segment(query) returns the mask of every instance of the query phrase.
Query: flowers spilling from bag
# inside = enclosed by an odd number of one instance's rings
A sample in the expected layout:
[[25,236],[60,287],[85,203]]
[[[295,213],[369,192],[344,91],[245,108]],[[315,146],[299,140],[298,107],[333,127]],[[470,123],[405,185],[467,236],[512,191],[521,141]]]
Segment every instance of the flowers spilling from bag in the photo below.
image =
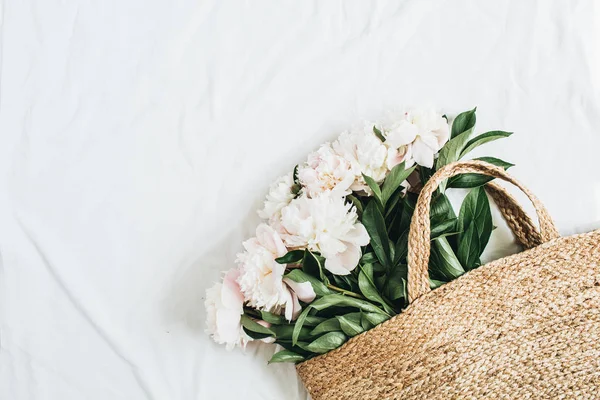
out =
[[[476,113],[474,109],[457,115],[450,128],[447,118],[431,110],[416,110],[403,113],[385,123],[366,123],[358,129],[342,133],[334,142],[324,144],[291,172],[278,179],[271,187],[259,215],[264,221],[257,227],[255,236],[243,242],[244,251],[237,256],[237,266],[226,273],[222,281],[206,291],[207,331],[215,341],[231,348],[256,340],[278,344],[284,348],[274,355],[270,362],[299,362],[339,347],[350,338],[372,328],[402,311],[408,303],[406,294],[408,230],[419,190],[437,169],[463,158],[481,144],[509,136],[509,132],[495,131],[474,135]],[[432,199],[431,220],[432,251],[429,268],[432,288],[438,287],[481,265],[480,258],[493,230],[490,208],[483,186],[492,178],[475,174],[463,174],[450,179],[441,186]],[[457,216],[445,193],[448,188],[470,188]],[[507,169],[513,165],[492,156],[479,159]]]

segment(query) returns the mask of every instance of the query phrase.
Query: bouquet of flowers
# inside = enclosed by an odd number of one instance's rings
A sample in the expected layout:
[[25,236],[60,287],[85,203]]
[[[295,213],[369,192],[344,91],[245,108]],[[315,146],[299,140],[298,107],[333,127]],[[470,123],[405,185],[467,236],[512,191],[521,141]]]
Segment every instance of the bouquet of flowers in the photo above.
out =
[[[510,136],[511,132],[495,131],[474,135],[476,109],[460,113],[450,126],[447,117],[432,110],[413,110],[396,115],[382,123],[364,123],[361,127],[343,133],[333,142],[324,144],[291,172],[278,179],[271,187],[259,215],[265,221],[256,228],[256,235],[243,243],[244,251],[237,256],[237,267],[225,273],[223,280],[206,291],[207,331],[217,343],[224,344],[230,349],[257,340],[280,345],[283,349],[273,355],[270,362],[301,362],[339,347],[352,337],[372,328],[402,311],[407,305],[407,253],[409,225],[420,188],[438,168],[463,158],[472,150],[485,143]],[[479,266],[481,255],[487,244],[493,229],[490,207],[483,185],[493,178],[475,174],[463,174],[450,179],[438,189],[431,202],[431,232],[432,250],[429,265],[431,287],[436,288]],[[448,188],[470,188],[457,215],[445,193]],[[494,157],[477,158],[507,169],[513,165]]]

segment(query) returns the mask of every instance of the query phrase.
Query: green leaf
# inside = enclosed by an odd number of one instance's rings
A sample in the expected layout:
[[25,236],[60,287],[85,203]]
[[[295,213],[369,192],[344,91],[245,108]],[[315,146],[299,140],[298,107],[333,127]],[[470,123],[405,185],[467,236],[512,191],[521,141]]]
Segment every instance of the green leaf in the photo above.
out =
[[470,191],[465,198],[460,210],[457,224],[458,230],[462,233],[458,235],[459,246],[458,253],[459,259],[467,269],[471,269],[477,266],[479,257],[487,245],[493,229],[493,225],[489,201],[483,187],[478,187]]
[[506,170],[509,168],[514,166],[514,164],[505,161],[494,157],[478,157],[473,159],[487,162],[494,165],[499,166],[505,169]]
[[317,336],[322,334],[325,333],[333,331],[338,331],[341,329],[339,320],[336,317],[325,320],[314,328],[311,332],[312,337],[313,336]]
[[309,307],[313,308],[320,311],[333,306],[348,307],[356,308],[366,312],[371,312],[383,314],[389,316],[386,312],[375,305],[367,301],[339,294],[331,294],[318,299],[312,302]]
[[373,301],[382,305],[384,309],[387,313],[392,315],[395,314],[392,308],[384,299],[380,294],[375,285],[373,275],[373,264],[366,264],[364,265],[359,265],[360,271],[359,270],[358,282],[361,293],[369,300]]
[[484,188],[480,187],[471,190],[467,195],[464,200],[459,213],[458,222],[457,226],[459,231],[464,232],[468,229],[468,225],[475,223],[479,226],[480,232],[481,243],[484,248],[487,243],[493,227],[490,205]]
[[370,243],[372,248],[380,262],[385,266],[390,266],[390,255],[389,240],[385,224],[384,219],[378,206],[374,201],[370,201],[367,206],[364,212],[362,222],[366,229],[370,237]]
[[340,346],[347,341],[347,336],[340,332],[329,332],[310,343],[307,347],[308,350],[312,352],[322,354],[334,349]]
[[452,280],[462,275],[465,271],[460,263],[453,250],[446,238],[442,237],[432,242],[431,245],[430,270],[432,275],[441,276],[447,281]]
[[437,236],[431,238],[432,241],[441,238],[449,237],[454,236],[459,234],[461,232],[455,231],[449,231],[437,235]]
[[304,250],[292,250],[287,253],[283,256],[275,259],[276,262],[280,264],[287,264],[296,263],[302,260],[304,256]]
[[370,302],[338,294],[332,294],[320,298],[314,301],[302,311],[295,323],[292,336],[292,344],[296,345],[300,336],[302,328],[311,310],[321,311],[333,306],[342,307],[352,307],[363,311],[383,314],[389,317],[387,313]]
[[397,215],[400,211],[398,204],[402,204],[403,192],[403,187],[399,185],[399,187],[391,196],[387,201],[386,205],[385,218],[388,219],[393,212],[394,214],[393,218],[397,217]]
[[[458,160],[462,150],[467,142],[471,134],[471,130],[467,130],[467,131],[460,134],[455,137],[446,143],[439,153],[438,158],[436,162],[436,169],[440,169],[444,166]],[[447,180],[443,180],[438,187],[438,190],[442,193],[444,192],[447,184]]]
[[292,344],[295,346],[297,343],[302,330],[303,325],[308,315],[311,310],[311,306],[309,305],[303,310],[297,319],[295,324],[294,327],[292,335]]
[[458,247],[457,256],[462,265],[468,270],[475,268],[477,266],[481,249],[481,245],[479,239],[479,234],[476,223],[471,223],[465,232],[461,233]]
[[438,158],[436,162],[436,169],[438,170],[442,167],[458,160],[461,153],[465,145],[468,141],[471,134],[471,129],[459,134],[446,143],[442,149],[440,150]]
[[373,131],[376,136],[383,142],[386,140],[381,131],[375,126],[373,126]]
[[379,186],[375,180],[370,177],[363,174],[364,175],[362,175],[365,181],[372,191],[373,193],[373,197],[378,201],[380,205],[383,205],[382,200],[382,195],[381,190]]
[[377,261],[378,260],[375,254],[376,253],[370,252],[369,253],[365,253],[362,257],[361,256],[360,263],[365,264],[371,264]]
[[[285,325],[280,325],[272,326],[271,329],[275,332],[275,336],[277,339],[288,340],[292,339],[295,326],[292,324],[287,324]],[[306,327],[302,327],[297,339],[305,341],[310,339],[314,336],[311,333],[311,329]]]
[[357,280],[355,276],[351,274],[347,275],[332,275],[335,285],[342,289],[352,292],[358,291],[358,284]]
[[468,142],[466,144],[462,150],[459,158],[461,158],[474,149],[479,146],[489,142],[503,138],[508,137],[513,134],[512,132],[498,131],[491,131],[479,135],[475,137]]
[[407,233],[401,236],[395,245],[394,254],[394,259],[393,264],[395,268],[400,263],[406,258],[408,251],[408,246]]
[[[309,343],[301,341],[297,341],[296,345],[291,346],[291,347],[294,351],[296,347],[308,353],[312,353],[311,352],[308,348],[308,345]],[[278,343],[279,345],[279,342]]]
[[390,318],[383,315],[374,313],[362,313],[362,318],[366,319],[372,326],[376,326]]
[[414,171],[415,167],[412,167],[408,169],[405,169],[405,163],[403,162],[393,168],[385,179],[381,189],[381,202],[384,207],[388,201],[391,197],[405,180],[407,179],[410,174]]
[[327,319],[325,318],[312,315],[308,315],[306,318],[304,325],[306,326],[313,327],[315,327]]
[[364,313],[361,312],[360,324],[363,330],[366,331],[371,329],[375,326],[372,324],[365,318]]
[[476,106],[474,109],[460,113],[454,120],[452,125],[451,134],[451,138],[454,138],[463,133],[474,128],[476,121]]
[[306,360],[303,356],[288,350],[283,350],[274,354],[268,363],[271,364],[271,363],[290,362],[295,363],[300,362]]
[[260,312],[261,315],[261,319],[269,323],[279,325],[288,323],[284,316],[278,315],[262,310]]
[[385,267],[383,267],[376,259],[375,262],[371,265],[373,265],[373,268],[374,272],[381,273],[385,272],[386,271]]
[[446,195],[441,193],[437,193],[431,202],[430,211],[430,218],[432,226],[437,224],[443,221],[456,218],[452,205],[449,199]]
[[400,218],[394,226],[394,230],[391,235],[401,241],[403,235],[406,234],[406,238],[405,239],[408,244],[407,238],[409,229],[417,198],[417,195],[409,192],[402,200],[401,208],[400,206],[399,210]]
[[392,300],[397,300],[401,298],[407,298],[406,288],[407,290],[406,284],[406,280],[402,277],[400,273],[395,273],[390,276],[386,288],[386,295]]
[[315,292],[318,296],[324,296],[333,293],[324,283],[317,278],[306,273],[300,269],[293,269],[283,277],[285,277],[299,283],[310,282]]
[[454,218],[448,219],[431,226],[431,240],[435,240],[436,238],[445,236],[456,232],[456,227],[457,219]]
[[434,173],[433,169],[422,166],[418,167],[419,176],[420,180],[423,185],[425,185],[433,174]]
[[430,279],[430,287],[431,289],[435,289],[441,286],[447,282],[445,282],[441,281],[432,279]]
[[241,323],[245,330],[252,338],[256,339],[260,339],[271,336],[275,336],[275,333],[269,328],[263,326],[258,323],[246,315],[244,313],[241,317]]
[[[315,277],[319,277],[321,282],[327,285],[329,282],[324,272],[322,260],[322,257],[316,255],[308,250],[305,250],[304,257],[302,265],[302,270],[309,275]],[[313,283],[313,281],[310,282]]]
[[348,337],[352,337],[361,333],[365,330],[360,323],[360,313],[352,313],[358,316],[358,318],[354,317],[349,314],[335,317],[339,320],[341,329]]
[[[447,187],[458,188],[472,188],[476,187],[481,186],[494,179],[495,178],[486,175],[469,173],[470,174],[461,174],[453,177],[448,180]],[[502,167],[506,170],[515,165],[499,159],[492,157],[480,157],[473,160],[478,160],[485,161],[494,165]]]

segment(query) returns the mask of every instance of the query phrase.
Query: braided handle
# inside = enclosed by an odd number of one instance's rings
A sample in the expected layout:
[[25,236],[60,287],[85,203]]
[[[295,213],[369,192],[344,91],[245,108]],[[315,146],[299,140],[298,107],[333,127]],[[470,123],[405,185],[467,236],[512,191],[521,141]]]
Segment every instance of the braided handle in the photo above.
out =
[[539,231],[538,231],[530,217],[513,196],[501,186],[494,182],[490,182],[485,185],[485,189],[492,199],[500,211],[508,225],[520,244],[526,249],[537,247],[544,242]]
[[[512,197],[496,184],[488,184],[488,188],[499,205],[501,210],[512,228],[524,245],[532,247],[556,238],[560,236],[553,222],[546,209],[536,196],[503,169],[486,162],[473,160],[448,164],[436,172],[422,189],[417,202],[411,222],[408,243],[408,294],[410,303],[430,291],[428,269],[428,265],[430,253],[430,204],[432,195],[442,181],[458,174],[475,173],[499,178],[513,184],[526,194],[535,207],[540,226],[539,237],[528,216],[521,221],[524,225],[518,222],[518,218],[524,217],[525,213]],[[524,237],[532,232],[536,234]],[[524,231],[529,228],[529,232]]]

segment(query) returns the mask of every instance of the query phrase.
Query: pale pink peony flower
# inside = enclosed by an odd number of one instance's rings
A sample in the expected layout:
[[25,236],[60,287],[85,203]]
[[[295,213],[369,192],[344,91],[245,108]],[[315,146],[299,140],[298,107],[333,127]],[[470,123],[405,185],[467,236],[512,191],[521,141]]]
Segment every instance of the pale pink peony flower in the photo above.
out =
[[288,247],[295,248],[307,248],[312,251],[318,252],[326,259],[325,268],[334,274],[341,275],[347,275],[356,267],[361,256],[361,247],[369,243],[369,236],[364,226],[359,222],[355,209],[341,198],[332,196],[327,193],[314,198],[303,196],[295,199],[286,207],[282,209],[282,215],[281,224],[285,232],[282,236]]
[[372,178],[377,182],[382,182],[388,171],[386,163],[387,152],[387,148],[373,132],[373,124],[365,121],[362,125],[349,132],[345,132],[340,135],[336,141],[331,144],[337,154],[344,158],[351,164],[355,179],[350,188],[354,191],[371,194],[371,190],[364,181],[363,174]]
[[329,192],[340,197],[351,193],[350,187],[354,183],[355,177],[352,167],[349,161],[334,152],[330,144],[328,143],[321,146],[317,151],[310,154],[306,163],[300,166],[298,170],[298,176],[299,180],[309,197],[314,197],[325,192]]
[[305,302],[311,302],[316,297],[311,283],[293,285],[289,279],[284,279],[286,265],[277,263],[275,259],[286,254],[287,249],[278,233],[271,227],[265,224],[260,224],[257,228],[255,237],[244,242],[245,252],[238,255],[240,273],[237,281],[248,305],[255,308],[275,313],[284,312],[287,319],[291,320],[298,315],[300,308],[299,299]]
[[[384,136],[386,137],[385,144],[391,151],[395,150],[401,153],[406,153],[402,161],[406,159],[407,153],[419,165],[429,168],[433,167],[433,164],[435,156],[449,139],[449,129],[447,121],[439,114],[434,111],[435,110],[416,110],[407,112],[399,119],[385,126],[383,130]],[[395,159],[393,154],[391,159],[388,160],[388,167],[398,161],[397,154]]]
[[287,205],[295,196],[292,190],[294,184],[293,177],[292,172],[280,177],[272,184],[264,202],[264,207],[260,210],[258,212],[259,217],[268,220],[274,219],[278,218],[281,209]]
[[222,344],[226,344],[226,348],[229,350],[236,346],[245,346],[249,338],[244,332],[241,325],[241,316],[243,313],[244,298],[236,281],[239,274],[238,269],[231,269],[225,275],[222,283],[217,283],[206,291],[206,295],[205,306],[207,314],[207,327],[206,332],[210,335],[216,343]]

